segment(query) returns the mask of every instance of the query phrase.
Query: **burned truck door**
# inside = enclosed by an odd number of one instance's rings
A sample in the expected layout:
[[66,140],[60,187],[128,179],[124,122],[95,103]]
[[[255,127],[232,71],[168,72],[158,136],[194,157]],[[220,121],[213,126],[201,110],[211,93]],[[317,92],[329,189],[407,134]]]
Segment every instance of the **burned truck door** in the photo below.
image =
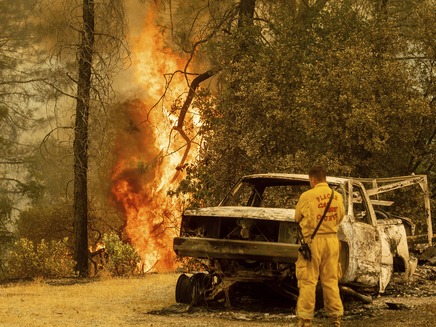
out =
[[369,197],[364,190],[364,186],[360,182],[350,179],[347,192],[348,200],[347,217],[341,225],[341,230],[339,235],[340,239],[348,245],[349,251],[349,264],[348,271],[344,271],[344,282],[354,282],[361,283],[368,286],[375,286],[379,284],[380,271],[381,265],[381,240],[373,208],[369,201]]

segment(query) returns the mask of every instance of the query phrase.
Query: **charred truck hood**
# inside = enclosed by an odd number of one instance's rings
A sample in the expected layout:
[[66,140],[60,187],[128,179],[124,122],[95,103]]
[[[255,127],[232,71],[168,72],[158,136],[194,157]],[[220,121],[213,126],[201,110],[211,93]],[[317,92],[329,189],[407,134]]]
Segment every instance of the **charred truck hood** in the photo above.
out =
[[269,261],[280,263],[291,263],[296,261],[299,245],[296,239],[292,239],[290,229],[296,229],[294,218],[295,209],[223,206],[221,207],[210,207],[184,211],[182,219],[182,229],[181,236],[174,239],[173,247],[176,255],[209,259],[232,259]]

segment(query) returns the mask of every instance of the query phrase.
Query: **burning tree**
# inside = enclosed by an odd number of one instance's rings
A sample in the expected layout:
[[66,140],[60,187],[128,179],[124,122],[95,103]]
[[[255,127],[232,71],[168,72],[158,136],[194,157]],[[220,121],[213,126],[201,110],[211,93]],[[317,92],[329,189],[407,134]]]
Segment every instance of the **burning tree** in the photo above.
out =
[[[135,42],[132,60],[135,80],[127,82],[138,87],[133,97],[128,89],[118,104],[114,106],[113,73],[120,68],[119,49],[125,46],[123,5],[133,4],[119,0],[96,2],[92,0],[54,1],[41,0],[39,18],[47,20],[56,37],[47,38],[50,60],[38,60],[52,65],[51,76],[43,81],[51,91],[43,95],[57,112],[61,106],[67,108],[62,121],[45,138],[45,146],[52,141],[68,145],[74,126],[75,214],[76,253],[81,274],[86,276],[87,238],[95,242],[107,228],[123,232],[123,239],[133,243],[142,257],[145,271],[173,269],[174,263],[171,246],[184,200],[167,197],[168,193],[188,194],[203,201],[216,202],[236,177],[246,173],[272,170],[289,172],[304,170],[315,159],[325,160],[333,171],[343,174],[386,176],[391,174],[430,173],[434,172],[434,46],[434,21],[429,16],[431,2],[391,1],[362,2],[355,0],[334,2],[322,0],[304,1],[225,0],[205,1],[159,1],[147,7],[146,24]],[[120,114],[116,123],[125,127],[115,136],[114,165],[105,147],[108,143],[108,115]],[[95,214],[96,201],[107,207],[107,191],[110,187],[117,213]],[[63,167],[73,165],[68,159],[57,166],[64,171],[65,190],[72,174]],[[61,199],[59,188],[54,189],[45,204]],[[72,205],[68,189],[60,207]],[[33,171],[52,177],[50,168],[37,169]],[[75,120],[68,121],[75,104]],[[55,131],[61,131],[59,139],[54,140]],[[0,118],[9,117],[3,109]],[[97,191],[103,198],[95,201]],[[109,169],[112,181],[106,180]],[[116,224],[107,223],[113,216]],[[208,82],[209,90],[202,88]]]
[[[165,45],[163,37],[154,23],[157,12],[154,7],[148,6],[147,24],[133,51],[137,57],[137,82],[147,94],[144,100],[137,99],[128,101],[123,104],[124,110],[128,114],[130,128],[118,137],[116,152],[119,159],[112,173],[113,186],[112,191],[114,201],[126,220],[126,238],[135,245],[143,260],[143,270],[167,271],[176,267],[172,247],[172,238],[176,236],[183,199],[169,198],[168,193],[176,189],[183,178],[186,167],[197,160],[201,142],[198,136],[202,127],[199,109],[200,103],[193,104],[201,84],[219,72],[219,67],[207,69],[202,73],[191,73],[192,61],[203,43],[214,37],[224,26],[230,26],[233,19],[238,19],[237,28],[243,28],[252,24],[255,0],[242,0],[238,4],[216,11],[221,15],[216,21],[210,20],[202,34],[196,35],[196,41],[186,48],[182,48],[182,55],[168,49]],[[214,11],[212,4],[208,10]],[[206,17],[198,17],[199,22]],[[171,10],[169,16],[174,14]],[[182,1],[178,5],[183,6]]]

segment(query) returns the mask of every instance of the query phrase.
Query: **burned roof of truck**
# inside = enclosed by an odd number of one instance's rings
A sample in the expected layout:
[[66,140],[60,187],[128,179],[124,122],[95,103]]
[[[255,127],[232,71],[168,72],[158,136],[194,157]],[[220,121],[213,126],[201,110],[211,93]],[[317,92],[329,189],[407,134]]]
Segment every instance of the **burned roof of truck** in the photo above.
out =
[[[280,185],[280,181],[287,183],[290,181],[303,182],[308,182],[310,177],[306,174],[299,174],[277,173],[263,173],[261,174],[255,174],[247,175],[241,178],[241,181],[244,181],[254,183],[257,181],[261,181],[266,182],[271,185]],[[351,178],[339,177],[327,176],[327,183],[340,184],[347,182]]]

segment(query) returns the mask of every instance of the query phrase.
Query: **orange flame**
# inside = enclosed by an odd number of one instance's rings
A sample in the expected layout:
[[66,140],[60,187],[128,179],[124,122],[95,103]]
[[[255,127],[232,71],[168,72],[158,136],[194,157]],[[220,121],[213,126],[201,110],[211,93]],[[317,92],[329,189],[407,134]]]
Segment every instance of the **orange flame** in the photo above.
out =
[[[144,29],[134,51],[137,57],[134,66],[136,70],[136,82],[143,90],[145,100],[136,99],[125,102],[124,107],[130,122],[130,130],[119,135],[115,150],[118,160],[112,171],[112,195],[119,211],[123,213],[126,223],[125,231],[143,261],[143,271],[170,271],[175,269],[174,254],[172,248],[172,239],[176,234],[182,205],[175,199],[167,196],[168,189],[176,186],[169,183],[176,173],[176,167],[182,156],[183,143],[175,138],[175,133],[172,129],[177,118],[168,110],[177,99],[160,98],[165,91],[164,73],[174,72],[182,66],[183,62],[175,54],[166,54],[161,51],[164,47],[162,39],[156,36],[159,31],[149,23]],[[177,96],[183,93],[185,86],[181,75],[178,81],[172,80],[171,91]],[[146,18],[146,22],[154,22],[154,14],[151,10]],[[175,182],[179,182],[182,175]],[[159,102],[159,107],[154,105]]]

